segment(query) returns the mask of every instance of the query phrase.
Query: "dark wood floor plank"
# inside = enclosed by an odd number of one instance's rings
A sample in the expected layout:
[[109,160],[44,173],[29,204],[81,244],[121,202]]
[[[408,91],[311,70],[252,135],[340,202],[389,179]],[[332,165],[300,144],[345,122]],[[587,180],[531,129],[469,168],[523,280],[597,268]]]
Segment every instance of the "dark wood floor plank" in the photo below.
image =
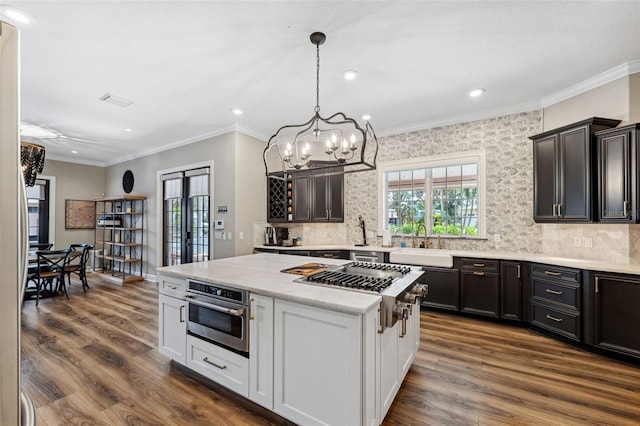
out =
[[[22,385],[35,402],[38,426],[87,424],[106,425],[268,425],[275,424],[225,392],[220,392],[174,366],[157,351],[157,284],[146,282],[118,285],[95,274],[90,274],[90,288],[85,294],[76,280],[69,290],[70,298],[58,297],[42,300],[38,307],[31,300],[24,302],[22,320]],[[452,315],[422,311],[421,316],[421,345],[415,360],[385,420],[383,425],[537,425],[640,425],[640,368],[589,353],[523,328]]]

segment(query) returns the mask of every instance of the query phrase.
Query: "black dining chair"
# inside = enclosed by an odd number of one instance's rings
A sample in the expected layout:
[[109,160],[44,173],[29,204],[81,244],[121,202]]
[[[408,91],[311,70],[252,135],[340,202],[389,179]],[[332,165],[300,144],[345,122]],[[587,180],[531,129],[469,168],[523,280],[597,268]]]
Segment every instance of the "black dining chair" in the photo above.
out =
[[65,249],[61,250],[37,251],[37,268],[35,273],[27,278],[36,284],[36,306],[38,305],[41,291],[46,285],[50,286],[50,291],[54,292],[54,280],[56,284],[55,291],[63,290],[68,300],[69,297],[65,285],[65,265],[68,261],[69,253],[71,253],[71,249]]
[[37,251],[48,251],[52,249],[53,245],[52,243],[30,243],[29,246],[29,250],[31,253],[35,253]]
[[81,281],[83,290],[86,294],[86,289],[89,288],[86,276],[86,269],[90,252],[93,248],[93,246],[89,244],[71,244],[70,247],[71,252],[69,256],[68,263],[65,267],[65,274],[68,280],[69,285],[71,285],[71,274],[76,274]]

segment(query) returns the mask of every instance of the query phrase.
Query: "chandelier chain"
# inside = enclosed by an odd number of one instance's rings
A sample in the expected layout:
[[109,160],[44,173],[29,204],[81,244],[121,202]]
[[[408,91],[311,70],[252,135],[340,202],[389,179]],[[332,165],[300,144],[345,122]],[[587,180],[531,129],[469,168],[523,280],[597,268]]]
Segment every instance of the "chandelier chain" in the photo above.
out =
[[319,101],[319,75],[320,65],[319,48],[319,44],[316,44],[317,55],[316,56],[316,105],[314,109],[317,115],[318,114],[320,110]]

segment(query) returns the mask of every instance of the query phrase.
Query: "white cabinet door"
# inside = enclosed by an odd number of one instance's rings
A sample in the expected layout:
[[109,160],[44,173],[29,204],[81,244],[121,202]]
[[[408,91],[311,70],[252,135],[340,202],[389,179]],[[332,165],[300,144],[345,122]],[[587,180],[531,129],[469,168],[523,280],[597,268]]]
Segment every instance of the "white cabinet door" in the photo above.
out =
[[361,316],[342,313],[276,299],[275,304],[274,333],[274,411],[282,416],[299,424],[310,425],[358,425],[362,423],[361,414],[362,410],[361,367],[362,348],[361,337]]
[[274,310],[274,298],[253,294],[250,295],[250,304],[251,314],[249,326],[249,398],[253,401],[273,411],[273,332]]
[[398,321],[400,328],[398,348],[398,373],[400,382],[403,380],[414,360],[416,351],[416,320],[420,315],[420,309],[418,304],[413,304],[410,317],[406,321],[406,335],[402,335],[401,325],[402,321]]
[[397,322],[393,327],[386,328],[380,336],[380,363],[379,367],[380,381],[379,402],[380,400],[380,420],[384,418],[391,405],[400,386],[400,381],[398,376],[399,362],[398,354],[400,322]]
[[184,300],[160,294],[159,299],[159,352],[184,365],[186,361],[186,303]]

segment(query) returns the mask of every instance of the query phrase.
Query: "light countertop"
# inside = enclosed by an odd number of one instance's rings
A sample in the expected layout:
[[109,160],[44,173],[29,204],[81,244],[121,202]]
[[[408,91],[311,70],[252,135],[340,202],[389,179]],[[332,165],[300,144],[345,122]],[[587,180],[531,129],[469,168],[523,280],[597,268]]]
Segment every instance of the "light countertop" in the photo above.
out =
[[[424,249],[422,250],[435,251],[449,254],[455,257],[463,257],[508,260],[514,260],[547,264],[595,271],[621,273],[637,275],[640,275],[640,264],[624,263],[616,263],[584,259],[519,252],[477,251],[470,250]],[[285,247],[279,246],[269,246],[259,245],[254,247],[261,249],[290,250],[338,250],[361,251],[391,252],[395,250],[400,250],[400,247],[384,247],[371,245],[363,247],[345,244],[346,245],[313,245]]]
[[372,308],[379,305],[382,297],[376,295],[358,292],[294,282],[300,276],[281,272],[281,270],[312,262],[319,262],[331,265],[341,265],[348,261],[336,259],[316,259],[297,256],[265,253],[250,255],[240,256],[209,261],[170,266],[157,268],[157,273],[182,278],[188,278],[217,283],[243,289],[263,295],[297,302],[349,313],[364,314]]

